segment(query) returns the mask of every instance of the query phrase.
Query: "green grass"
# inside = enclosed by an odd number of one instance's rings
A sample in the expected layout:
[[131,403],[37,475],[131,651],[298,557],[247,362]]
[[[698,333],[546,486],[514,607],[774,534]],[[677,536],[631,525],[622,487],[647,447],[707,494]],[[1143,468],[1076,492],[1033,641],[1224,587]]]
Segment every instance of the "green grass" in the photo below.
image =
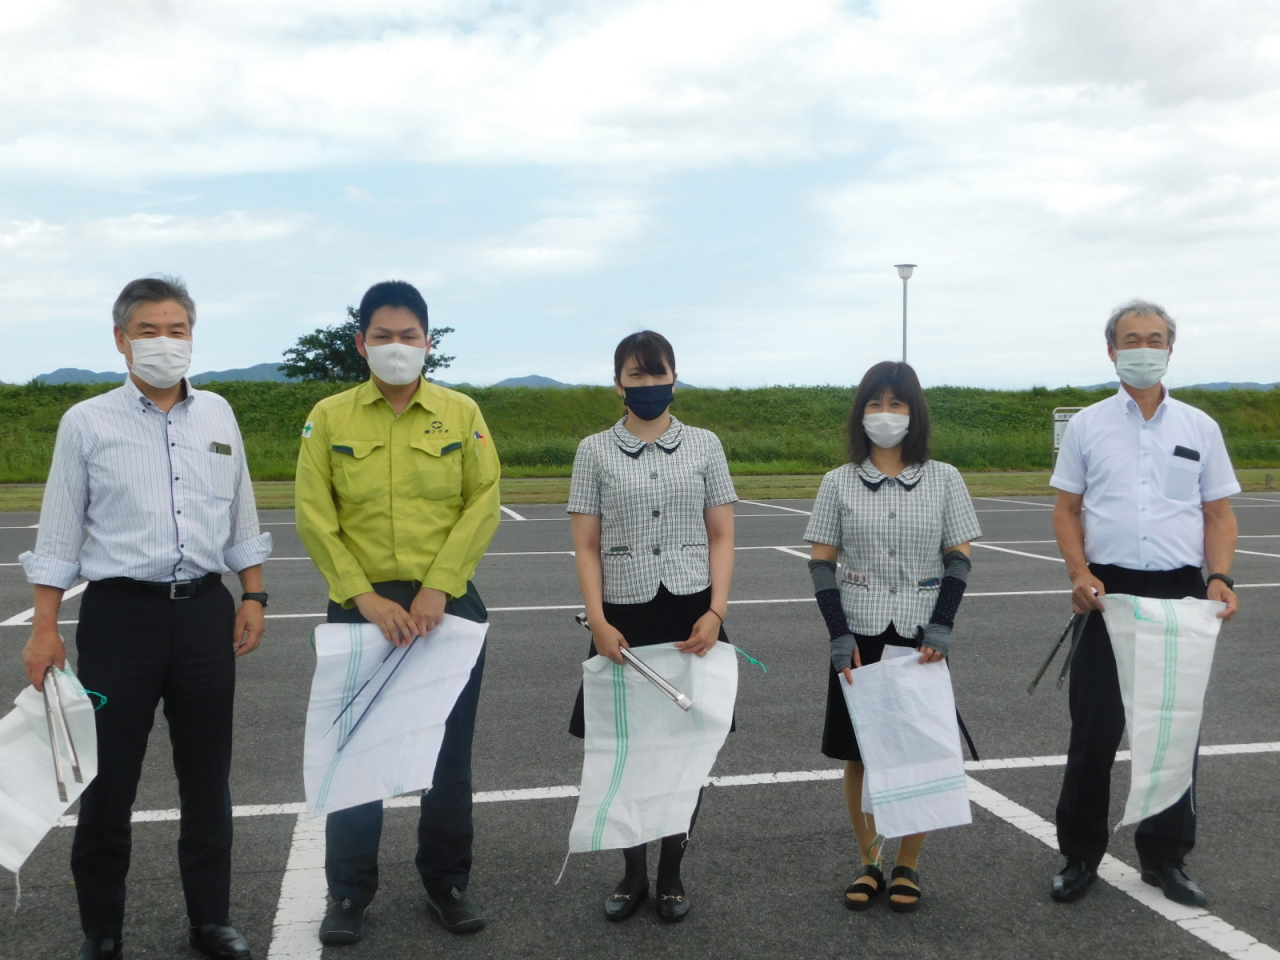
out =
[[[687,423],[712,429],[721,437],[736,477],[821,474],[845,461],[844,427],[853,393],[848,387],[772,387],[750,390],[686,390],[678,393],[674,411]],[[1107,396],[1110,391],[1055,390],[999,391],[940,386],[927,391],[935,423],[933,455],[967,472],[1046,471],[1051,465],[1052,409],[1057,406],[1084,406]],[[568,477],[580,438],[608,427],[621,412],[620,400],[610,387],[586,387],[569,389],[493,388],[464,389],[481,405],[509,477],[544,478]],[[350,384],[236,382],[207,386],[229,400],[239,418],[255,480],[291,480],[301,427],[314,403]],[[113,388],[109,385],[0,386],[0,483],[39,483],[46,477],[59,417],[73,403]],[[1237,468],[1280,468],[1280,391],[1178,391],[1174,395],[1209,412],[1222,426]]]

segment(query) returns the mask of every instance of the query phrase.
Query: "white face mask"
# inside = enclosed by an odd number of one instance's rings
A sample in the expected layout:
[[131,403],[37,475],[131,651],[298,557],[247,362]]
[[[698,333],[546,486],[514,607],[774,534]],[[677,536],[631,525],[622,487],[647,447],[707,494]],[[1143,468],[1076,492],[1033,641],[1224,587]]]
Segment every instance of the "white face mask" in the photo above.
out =
[[1116,351],[1117,358],[1115,364],[1118,377],[1124,383],[1136,389],[1147,389],[1159,383],[1167,371],[1169,353],[1168,349],[1148,348],[1130,348]]
[[864,429],[872,443],[881,448],[892,448],[901,443],[907,434],[910,422],[909,415],[886,413],[864,414],[863,423]]
[[166,389],[174,386],[186,376],[190,366],[193,341],[163,337],[131,339],[132,361],[130,365],[131,372],[146,383],[160,389]]
[[368,363],[373,373],[385,383],[393,385],[406,385],[415,381],[421,376],[427,352],[427,347],[414,347],[400,342],[375,346],[366,345]]

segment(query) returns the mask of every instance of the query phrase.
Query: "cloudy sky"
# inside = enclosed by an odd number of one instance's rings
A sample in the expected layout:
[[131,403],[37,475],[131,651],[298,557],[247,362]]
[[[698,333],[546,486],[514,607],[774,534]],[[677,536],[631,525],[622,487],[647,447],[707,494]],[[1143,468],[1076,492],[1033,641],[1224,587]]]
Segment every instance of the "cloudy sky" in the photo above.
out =
[[200,307],[194,370],[218,369],[273,360],[301,334],[338,321],[372,281],[398,276],[421,287],[457,361],[444,379],[485,383],[534,372],[573,382],[607,382],[616,340],[643,326],[665,332],[676,344],[682,380],[708,386],[846,382],[901,350],[901,286],[892,264],[919,263],[910,285],[910,357],[926,383],[1005,387],[1111,380],[1099,329],[1111,306],[1138,295],[1163,303],[1181,323],[1170,382],[1280,380],[1280,4],[1250,0],[725,0],[591,0],[587,2],[343,0],[37,0],[7,9],[0,34],[0,380],[15,382],[58,367],[123,369],[110,338],[109,306],[126,279],[159,271],[185,276]]

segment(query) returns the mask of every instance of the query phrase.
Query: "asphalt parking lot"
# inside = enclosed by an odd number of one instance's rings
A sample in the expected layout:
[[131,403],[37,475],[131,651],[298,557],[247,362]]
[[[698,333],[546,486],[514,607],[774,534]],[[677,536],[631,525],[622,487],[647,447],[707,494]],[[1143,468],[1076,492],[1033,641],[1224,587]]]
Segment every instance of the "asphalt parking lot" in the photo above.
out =
[[[489,928],[468,938],[448,935],[428,916],[413,863],[416,811],[396,806],[388,815],[382,846],[382,886],[364,942],[323,951],[323,957],[769,957],[904,956],[949,958],[1102,957],[1280,957],[1280,731],[1280,656],[1280,495],[1236,497],[1242,536],[1236,570],[1243,610],[1222,632],[1206,704],[1199,788],[1199,837],[1188,870],[1211,898],[1208,915],[1172,906],[1136,880],[1131,828],[1116,832],[1102,883],[1076,905],[1055,904],[1047,889],[1060,860],[1049,842],[1067,735],[1066,695],[1047,680],[1031,698],[1025,687],[1069,613],[1065,572],[1052,540],[1049,501],[1035,498],[976,500],[984,535],[958,622],[952,665],[957,702],[983,758],[970,769],[975,824],[931,836],[921,863],[924,903],[918,914],[849,913],[839,901],[859,862],[834,763],[819,754],[828,647],[805,567],[808,501],[741,502],[737,507],[737,567],[727,628],[731,639],[769,671],[742,662],[736,724],[714,770],[683,875],[694,910],[681,926],[661,926],[650,906],[624,925],[607,924],[600,905],[621,873],[616,852],[574,856],[560,885],[582,749],[565,731],[585,649],[567,518],[561,505],[518,506],[505,519],[475,582],[491,611],[488,654],[475,745],[477,852],[471,887],[489,914]],[[270,626],[261,650],[240,661],[233,794],[237,810],[232,917],[261,958],[321,957],[314,929],[323,908],[320,823],[301,816],[303,727],[313,661],[308,634],[324,617],[326,586],[301,547],[288,511],[262,514],[276,544],[267,568]],[[158,717],[137,802],[126,933],[128,956],[187,957],[184,911],[175,855],[177,798],[162,715]],[[0,958],[71,958],[81,943],[68,859],[72,830],[55,828],[22,870],[20,910],[0,909]],[[0,691],[12,698],[24,685],[19,654],[28,632],[31,595],[15,557],[34,544],[36,514],[0,514]],[[1119,819],[1129,780],[1123,761],[1113,777],[1113,820]],[[14,896],[14,877],[0,876],[0,904]],[[78,599],[64,603],[63,620],[76,620]]]

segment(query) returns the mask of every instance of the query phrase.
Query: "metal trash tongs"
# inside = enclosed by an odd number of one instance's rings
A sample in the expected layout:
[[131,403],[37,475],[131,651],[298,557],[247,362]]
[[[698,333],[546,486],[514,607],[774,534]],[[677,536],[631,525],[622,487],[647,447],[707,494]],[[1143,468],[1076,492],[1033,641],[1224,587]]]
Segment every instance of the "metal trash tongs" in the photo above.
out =
[[[664,678],[631,652],[628,648],[620,647],[619,651],[625,660],[637,669],[643,676],[684,711],[689,711],[693,705],[692,699],[674,687]],[[588,629],[586,613],[580,613],[575,616],[575,621]]]
[[76,783],[84,783],[76,749],[70,731],[58,686],[55,672],[52,666],[46,670],[42,689],[59,798],[61,802],[69,802],[63,758],[64,752],[70,760],[72,774]]
[[1060,690],[1067,676],[1084,629],[1091,611],[1083,613],[1074,613],[1051,648],[1048,655],[1027,688],[1027,694],[1032,694],[1069,634],[1071,638],[1069,649],[1056,682],[1056,688]]

